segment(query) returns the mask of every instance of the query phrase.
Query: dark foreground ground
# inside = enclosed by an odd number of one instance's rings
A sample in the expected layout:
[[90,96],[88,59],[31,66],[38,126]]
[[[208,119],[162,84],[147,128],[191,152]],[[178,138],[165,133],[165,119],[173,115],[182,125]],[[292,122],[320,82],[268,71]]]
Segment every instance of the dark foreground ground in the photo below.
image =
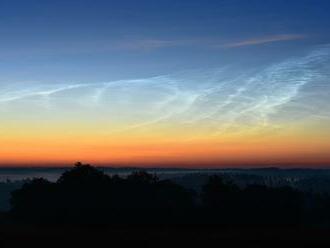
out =
[[157,248],[178,247],[183,248],[226,247],[261,248],[302,247],[330,247],[330,196],[327,194],[299,191],[292,187],[269,184],[254,184],[250,181],[245,187],[221,176],[216,175],[205,177],[206,181],[196,190],[187,186],[191,182],[196,183],[196,179],[180,182],[160,179],[153,175],[142,171],[133,173],[125,177],[111,176],[92,166],[78,163],[71,169],[64,172],[55,183],[42,178],[38,178],[25,182],[22,186],[11,193],[11,211],[0,212],[0,247],[46,247],[130,247]]
[[151,247],[159,248],[166,247],[252,247],[311,247],[330,247],[330,230],[299,230],[277,229],[250,230],[248,229],[225,230],[213,228],[130,228],[119,228],[97,229],[53,228],[39,228],[23,227],[19,228],[7,227],[1,229],[1,247],[142,247],[146,248]]

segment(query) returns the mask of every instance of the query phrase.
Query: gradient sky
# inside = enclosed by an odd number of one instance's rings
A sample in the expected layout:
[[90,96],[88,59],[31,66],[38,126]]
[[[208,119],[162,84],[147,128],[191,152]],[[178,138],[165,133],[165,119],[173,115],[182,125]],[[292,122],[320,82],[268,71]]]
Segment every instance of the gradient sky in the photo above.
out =
[[213,0],[163,0],[153,1],[51,0],[34,1],[0,0],[0,165],[50,165],[71,163],[78,160],[105,165],[182,166],[205,167],[242,167],[246,166],[321,167],[330,166],[330,1],[326,0]]

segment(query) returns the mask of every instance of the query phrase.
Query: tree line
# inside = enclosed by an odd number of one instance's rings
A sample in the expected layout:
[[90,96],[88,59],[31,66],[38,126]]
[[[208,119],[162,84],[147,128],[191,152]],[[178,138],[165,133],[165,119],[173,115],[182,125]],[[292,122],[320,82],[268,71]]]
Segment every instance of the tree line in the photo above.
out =
[[185,188],[169,180],[161,180],[156,176],[143,171],[134,172],[126,177],[115,175],[111,176],[88,164],[84,164],[77,162],[74,167],[64,172],[55,183],[42,178],[36,178],[26,183],[19,189],[12,192],[10,201],[11,205],[10,216],[17,221],[41,224],[58,225],[143,225],[190,226],[251,227],[255,226],[280,227],[297,227],[305,225],[330,225],[330,217],[328,213],[330,201],[328,196],[302,193],[289,187],[282,187],[274,188],[261,185],[251,185],[241,188],[219,176],[210,176],[208,180],[203,186],[201,192],[196,192]]

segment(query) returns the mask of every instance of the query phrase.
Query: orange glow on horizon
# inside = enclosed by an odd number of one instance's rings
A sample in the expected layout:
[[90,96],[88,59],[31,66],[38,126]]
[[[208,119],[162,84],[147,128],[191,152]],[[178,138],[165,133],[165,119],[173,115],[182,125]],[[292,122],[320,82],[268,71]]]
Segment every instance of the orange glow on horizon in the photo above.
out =
[[24,166],[29,165],[43,166],[58,165],[70,165],[76,161],[82,161],[98,165],[135,166],[191,167],[252,167],[273,166],[288,167],[292,166],[309,167],[330,166],[330,144],[326,126],[318,126],[314,123],[305,123],[301,126],[295,125],[287,125],[278,132],[271,127],[252,130],[241,126],[239,132],[225,133],[218,135],[211,135],[202,129],[185,129],[175,128],[175,125],[167,127],[159,126],[144,130],[129,130],[117,133],[107,132],[103,129],[98,129],[95,124],[91,125],[80,125],[72,123],[56,126],[53,122],[52,125],[39,124],[34,126],[31,124],[22,129],[17,126],[7,126],[1,137],[1,143],[6,145],[0,148],[0,165]]

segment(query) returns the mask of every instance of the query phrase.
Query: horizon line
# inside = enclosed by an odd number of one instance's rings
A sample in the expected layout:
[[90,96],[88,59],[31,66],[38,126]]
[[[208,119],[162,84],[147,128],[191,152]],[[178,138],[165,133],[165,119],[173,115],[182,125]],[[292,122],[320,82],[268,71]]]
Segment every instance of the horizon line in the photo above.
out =
[[[162,170],[224,170],[238,170],[242,169],[246,170],[261,169],[278,169],[282,170],[299,169],[317,169],[330,169],[330,164],[325,163],[305,164],[291,163],[267,165],[263,164],[240,164],[234,165],[230,164],[224,165],[218,165],[201,163],[199,166],[192,165],[188,165],[183,163],[159,164],[152,164],[154,165],[146,164],[115,164],[95,163],[81,162],[84,164],[89,164],[94,167],[98,168],[111,169],[126,169],[149,170],[153,170],[157,169]],[[0,169],[66,169],[74,167],[74,163],[0,163]]]

